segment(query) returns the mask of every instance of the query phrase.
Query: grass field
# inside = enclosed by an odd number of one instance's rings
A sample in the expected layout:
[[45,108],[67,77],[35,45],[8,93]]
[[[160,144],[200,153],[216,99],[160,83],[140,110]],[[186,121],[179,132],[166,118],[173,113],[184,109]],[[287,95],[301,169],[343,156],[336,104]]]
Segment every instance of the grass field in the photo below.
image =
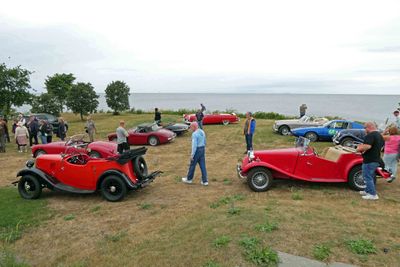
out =
[[[7,154],[0,154],[0,187],[1,201],[9,204],[0,204],[0,229],[5,237],[12,235],[18,224],[18,235],[11,239],[1,238],[0,263],[41,266],[252,266],[272,260],[276,250],[329,262],[336,261],[365,266],[400,266],[400,183],[396,180],[392,185],[378,179],[377,188],[381,200],[374,202],[363,201],[357,192],[352,191],[346,184],[319,184],[294,181],[276,181],[270,192],[254,193],[236,175],[235,165],[242,158],[245,147],[241,122],[237,125],[227,125],[204,126],[207,138],[206,158],[210,184],[207,188],[200,185],[200,170],[196,170],[194,185],[181,184],[180,178],[186,175],[190,152],[190,133],[178,138],[172,143],[156,147],[149,147],[146,158],[150,171],[161,169],[165,173],[144,190],[129,193],[124,202],[110,203],[103,200],[99,194],[85,196],[45,191],[39,201],[26,201],[19,199],[16,188],[9,186],[30,155],[16,152],[15,145],[9,145]],[[124,119],[129,127],[152,120],[152,114],[130,114],[115,116],[108,114],[94,114],[94,119],[98,130],[97,139],[103,139],[118,126],[118,121]],[[272,133],[272,121],[258,119],[254,142],[255,150],[292,146],[294,139]],[[83,132],[84,123],[72,114],[64,114],[70,126],[69,135]],[[165,121],[179,121],[182,117],[175,115],[163,115]],[[321,151],[331,143],[316,143],[316,150]]]

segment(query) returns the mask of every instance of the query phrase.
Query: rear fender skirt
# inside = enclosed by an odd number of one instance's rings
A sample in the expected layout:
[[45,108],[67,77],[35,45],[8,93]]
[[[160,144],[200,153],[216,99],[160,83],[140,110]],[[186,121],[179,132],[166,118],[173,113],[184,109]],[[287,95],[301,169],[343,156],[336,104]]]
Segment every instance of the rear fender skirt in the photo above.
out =
[[28,174],[33,175],[39,178],[41,182],[50,188],[53,188],[54,186],[58,181],[54,178],[48,175],[39,169],[33,167],[31,168],[26,168],[21,170],[17,173],[17,177],[23,176]]
[[116,170],[107,170],[99,177],[96,188],[98,189],[99,188],[102,181],[105,177],[111,175],[115,175],[121,177],[125,182],[129,189],[137,189],[138,187],[138,185],[130,180],[129,177],[120,171]]

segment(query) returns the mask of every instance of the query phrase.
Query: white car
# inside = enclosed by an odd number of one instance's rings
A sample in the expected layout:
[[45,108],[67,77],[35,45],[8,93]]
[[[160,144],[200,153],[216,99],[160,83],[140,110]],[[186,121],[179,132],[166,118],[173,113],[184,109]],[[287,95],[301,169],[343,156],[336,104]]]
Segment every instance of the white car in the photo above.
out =
[[282,120],[278,120],[274,122],[273,129],[274,131],[279,133],[283,135],[289,135],[293,129],[310,127],[321,126],[325,123],[328,122],[328,119],[321,117],[314,117],[304,116],[298,119]]

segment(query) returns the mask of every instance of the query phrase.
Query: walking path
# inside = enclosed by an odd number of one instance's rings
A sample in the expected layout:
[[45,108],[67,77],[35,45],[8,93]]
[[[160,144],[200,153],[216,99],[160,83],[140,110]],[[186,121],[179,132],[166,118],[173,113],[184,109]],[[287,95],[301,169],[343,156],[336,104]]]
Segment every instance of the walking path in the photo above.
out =
[[280,261],[279,267],[357,267],[354,265],[347,264],[341,263],[332,263],[328,264],[314,260],[289,254],[281,252],[278,252],[279,256],[281,263]]

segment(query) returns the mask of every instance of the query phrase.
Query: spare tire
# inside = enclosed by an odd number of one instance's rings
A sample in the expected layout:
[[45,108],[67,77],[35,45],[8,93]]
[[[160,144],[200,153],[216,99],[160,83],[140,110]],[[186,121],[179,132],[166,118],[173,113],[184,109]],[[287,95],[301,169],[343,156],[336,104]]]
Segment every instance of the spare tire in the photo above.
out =
[[146,162],[144,158],[140,156],[139,156],[134,159],[134,172],[138,179],[140,180],[145,179],[148,175],[148,171]]

